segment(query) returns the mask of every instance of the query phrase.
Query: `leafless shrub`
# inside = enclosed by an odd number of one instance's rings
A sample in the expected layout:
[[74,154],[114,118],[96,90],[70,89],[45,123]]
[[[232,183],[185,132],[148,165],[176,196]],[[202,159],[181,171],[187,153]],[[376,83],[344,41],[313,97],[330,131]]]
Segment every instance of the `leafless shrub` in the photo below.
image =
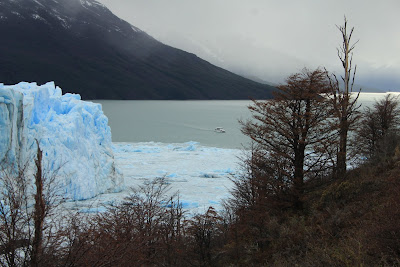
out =
[[184,213],[178,197],[169,197],[166,193],[169,185],[161,177],[137,189],[132,189],[132,193],[121,203],[109,208],[107,212],[96,215],[87,232],[79,232],[75,245],[87,252],[78,261],[78,265],[93,266],[116,265],[120,266],[160,265],[177,266],[181,265],[183,253],[180,249],[183,245],[183,237],[184,229],[183,225]]

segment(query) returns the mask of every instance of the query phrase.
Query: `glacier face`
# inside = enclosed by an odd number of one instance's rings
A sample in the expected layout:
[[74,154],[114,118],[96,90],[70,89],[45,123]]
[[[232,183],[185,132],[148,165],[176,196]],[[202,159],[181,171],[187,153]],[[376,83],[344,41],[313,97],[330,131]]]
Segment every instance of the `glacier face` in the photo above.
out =
[[76,200],[88,199],[105,192],[115,192],[121,190],[123,186],[123,179],[121,174],[115,166],[111,140],[111,132],[107,118],[103,113],[100,104],[82,101],[77,94],[62,94],[62,90],[52,82],[39,86],[35,83],[22,82],[16,85],[6,85],[0,84],[0,161],[11,163],[25,164],[32,160],[36,152],[36,139],[43,153],[45,171],[50,175],[55,174],[57,186],[61,189],[67,199]]

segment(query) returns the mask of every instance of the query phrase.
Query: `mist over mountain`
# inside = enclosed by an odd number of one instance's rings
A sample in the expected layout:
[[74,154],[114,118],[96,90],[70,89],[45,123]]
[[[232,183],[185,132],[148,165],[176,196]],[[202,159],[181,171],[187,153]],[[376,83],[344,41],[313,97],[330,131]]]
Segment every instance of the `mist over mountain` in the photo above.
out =
[[[334,57],[332,62],[328,62],[326,67],[322,61],[316,64],[303,58],[283,53],[268,46],[268,44],[257,43],[245,38],[240,38],[225,33],[213,38],[205,39],[201,41],[195,37],[175,32],[167,32],[155,36],[156,38],[170,45],[184,49],[195,54],[211,63],[244,77],[260,83],[276,86],[285,82],[286,78],[292,74],[300,71],[305,67],[310,68],[327,67],[328,71],[335,73],[340,78],[342,71],[339,59]],[[358,90],[361,88],[363,92],[374,92],[378,93],[387,92],[399,92],[400,74],[395,68],[388,67],[372,68],[367,61],[354,61],[358,68],[357,70],[354,89]],[[332,48],[333,54],[335,47]]]
[[7,84],[14,84],[20,81],[35,81],[40,84],[53,80],[67,92],[80,93],[84,99],[230,99],[269,98],[274,87],[252,81],[215,66],[193,54],[165,45],[134,26],[117,17],[103,5],[93,0],[0,0],[0,33],[2,37],[0,44],[0,82]]

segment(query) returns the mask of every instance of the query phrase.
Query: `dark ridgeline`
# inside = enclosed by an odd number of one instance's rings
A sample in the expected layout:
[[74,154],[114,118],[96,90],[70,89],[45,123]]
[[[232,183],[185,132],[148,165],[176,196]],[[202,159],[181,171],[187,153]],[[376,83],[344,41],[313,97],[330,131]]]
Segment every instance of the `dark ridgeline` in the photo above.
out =
[[248,99],[249,97],[258,99],[269,98],[272,86],[256,83],[215,66],[199,58],[195,55],[163,44],[142,31],[117,17],[104,6],[93,0],[0,0],[0,35],[2,36],[0,44],[0,83],[12,84],[22,81],[35,81],[41,83],[54,80],[64,91],[78,93],[85,99]]

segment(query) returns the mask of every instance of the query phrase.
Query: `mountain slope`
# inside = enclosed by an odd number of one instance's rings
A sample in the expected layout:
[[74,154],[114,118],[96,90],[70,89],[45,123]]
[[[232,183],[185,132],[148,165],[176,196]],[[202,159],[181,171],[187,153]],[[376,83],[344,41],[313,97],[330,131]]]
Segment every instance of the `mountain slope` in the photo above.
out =
[[84,99],[232,99],[269,98],[273,87],[248,80],[209,63],[192,54],[164,45],[142,31],[115,16],[103,5],[93,0],[0,0],[0,33],[3,38],[0,44],[0,83],[13,84],[23,80],[41,83],[53,80],[66,91],[80,93]]

